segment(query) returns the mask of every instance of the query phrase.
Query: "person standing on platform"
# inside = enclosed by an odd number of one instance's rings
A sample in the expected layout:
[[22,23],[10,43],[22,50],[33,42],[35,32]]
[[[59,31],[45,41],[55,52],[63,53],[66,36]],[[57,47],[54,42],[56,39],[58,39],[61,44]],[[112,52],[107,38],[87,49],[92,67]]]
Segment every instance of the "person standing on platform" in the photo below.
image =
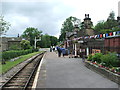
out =
[[56,47],[56,48],[58,52],[58,57],[62,57],[61,56],[62,51],[60,47]]
[[52,46],[50,46],[50,52],[52,52]]

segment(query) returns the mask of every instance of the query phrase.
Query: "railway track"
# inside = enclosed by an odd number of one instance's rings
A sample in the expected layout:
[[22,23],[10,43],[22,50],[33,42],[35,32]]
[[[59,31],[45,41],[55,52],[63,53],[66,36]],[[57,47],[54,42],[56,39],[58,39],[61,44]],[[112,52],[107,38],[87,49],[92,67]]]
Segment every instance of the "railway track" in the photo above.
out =
[[17,89],[24,90],[29,89],[30,90],[32,86],[34,80],[35,74],[36,72],[42,57],[44,53],[43,53],[39,54],[39,55],[35,57],[31,60],[22,68],[13,75],[7,82],[3,84],[1,88],[2,90]]

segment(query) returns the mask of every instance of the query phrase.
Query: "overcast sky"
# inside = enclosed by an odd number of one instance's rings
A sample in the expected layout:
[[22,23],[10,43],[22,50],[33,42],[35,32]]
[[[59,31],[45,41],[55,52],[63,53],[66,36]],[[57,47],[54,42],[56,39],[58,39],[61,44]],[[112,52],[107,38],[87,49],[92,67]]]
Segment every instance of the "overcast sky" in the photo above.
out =
[[7,36],[13,37],[18,35],[19,32],[20,36],[24,31],[25,29],[29,27],[34,27],[39,29],[37,30],[42,30],[44,35],[45,34],[48,33],[46,34],[57,36],[57,38],[60,34],[60,31],[62,24],[65,20],[67,18],[71,16],[77,17],[77,18],[81,19],[82,22],[86,14],[90,14],[90,17],[93,22],[94,26],[98,21],[102,20],[106,20],[109,15],[110,12],[113,11],[115,12],[115,16],[117,19],[118,13],[118,1],[120,0],[2,0],[2,2],[0,2],[0,5],[2,5],[2,15],[3,15],[5,20],[11,23],[11,26],[8,32],[7,31]]

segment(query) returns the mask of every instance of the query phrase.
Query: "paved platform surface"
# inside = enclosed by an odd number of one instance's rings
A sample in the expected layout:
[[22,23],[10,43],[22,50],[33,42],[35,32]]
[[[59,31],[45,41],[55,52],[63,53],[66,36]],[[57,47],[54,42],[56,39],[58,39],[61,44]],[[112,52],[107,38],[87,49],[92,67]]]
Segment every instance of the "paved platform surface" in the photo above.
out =
[[35,88],[118,88],[118,84],[117,84],[102,76],[93,71],[90,70],[84,66],[84,64],[80,58],[75,58],[61,57],[57,57],[57,54],[54,52],[47,52],[44,57],[40,72],[39,77],[37,83],[37,87]]

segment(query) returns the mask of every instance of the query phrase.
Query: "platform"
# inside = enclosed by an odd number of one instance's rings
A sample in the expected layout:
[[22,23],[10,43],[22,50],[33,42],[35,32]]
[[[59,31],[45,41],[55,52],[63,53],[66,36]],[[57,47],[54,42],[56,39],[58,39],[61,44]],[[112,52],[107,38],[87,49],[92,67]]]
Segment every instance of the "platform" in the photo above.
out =
[[57,57],[57,54],[54,52],[46,52],[46,54],[44,55],[42,63],[39,71],[39,75],[37,79],[36,89],[37,88],[118,88],[118,84],[117,84],[102,76],[93,71],[89,70],[88,68],[84,66],[84,64],[80,58],[75,58],[61,57]]

